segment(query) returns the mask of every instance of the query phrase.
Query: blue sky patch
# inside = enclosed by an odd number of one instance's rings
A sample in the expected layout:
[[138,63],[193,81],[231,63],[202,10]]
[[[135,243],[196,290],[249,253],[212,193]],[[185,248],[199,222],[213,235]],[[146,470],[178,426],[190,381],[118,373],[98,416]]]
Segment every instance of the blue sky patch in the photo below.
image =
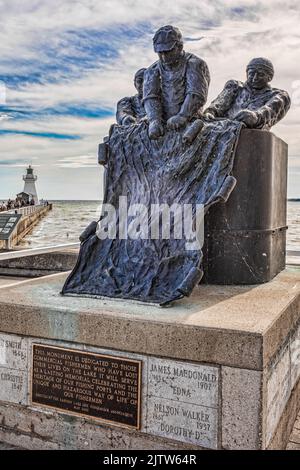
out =
[[110,28],[100,30],[84,28],[64,31],[58,35],[49,33],[47,40],[43,40],[31,49],[40,60],[27,60],[17,56],[12,62],[0,59],[0,80],[4,81],[8,88],[18,89],[30,84],[46,84],[77,79],[87,74],[92,70],[101,68],[114,61],[118,58],[120,48],[147,35],[152,36],[152,29],[148,23],[141,22],[134,26],[120,24]]
[[78,104],[74,103],[74,105],[66,104],[59,104],[55,107],[35,109],[31,108],[31,109],[19,107],[0,107],[0,112],[1,112],[7,115],[12,119],[20,121],[21,120],[30,120],[45,119],[52,116],[74,117],[96,119],[103,119],[112,117],[116,114],[114,109],[101,108],[101,105],[91,104],[86,103]]
[[80,140],[82,137],[78,135],[63,134],[46,132],[34,132],[18,130],[8,129],[0,129],[0,136],[3,135],[18,135],[34,137],[51,139],[66,140]]

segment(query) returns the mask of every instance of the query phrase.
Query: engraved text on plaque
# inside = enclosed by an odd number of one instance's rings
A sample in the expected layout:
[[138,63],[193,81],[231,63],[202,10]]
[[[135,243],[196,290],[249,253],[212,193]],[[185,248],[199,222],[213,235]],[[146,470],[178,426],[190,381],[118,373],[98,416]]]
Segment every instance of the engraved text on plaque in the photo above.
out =
[[37,344],[33,344],[33,358],[31,396],[32,403],[46,406],[71,413],[88,416],[129,427],[139,429],[140,423],[141,361],[124,358],[89,353],[76,350],[65,349]]

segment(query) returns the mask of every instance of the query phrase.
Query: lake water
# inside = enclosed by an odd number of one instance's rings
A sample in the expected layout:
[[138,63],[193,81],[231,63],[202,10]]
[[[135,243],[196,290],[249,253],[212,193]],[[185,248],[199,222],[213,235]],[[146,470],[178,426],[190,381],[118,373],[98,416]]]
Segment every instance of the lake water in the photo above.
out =
[[[78,242],[78,238],[80,234],[88,225],[93,220],[98,220],[100,211],[100,205],[99,201],[53,201],[53,209],[33,230],[22,242],[21,246],[25,248],[27,247],[36,248],[50,245],[54,245]],[[289,228],[287,236],[287,249],[291,250],[300,249],[300,202],[288,202],[288,222]]]

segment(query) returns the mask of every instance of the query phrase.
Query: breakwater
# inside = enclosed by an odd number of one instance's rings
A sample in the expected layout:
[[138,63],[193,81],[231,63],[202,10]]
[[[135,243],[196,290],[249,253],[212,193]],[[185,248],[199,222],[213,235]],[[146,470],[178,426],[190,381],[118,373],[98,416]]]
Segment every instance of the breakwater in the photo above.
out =
[[0,249],[10,249],[14,247],[32,230],[35,225],[52,210],[52,203],[47,205],[30,206],[2,213],[3,214],[7,214],[12,216],[17,214],[21,216],[15,227],[8,240],[0,240]]

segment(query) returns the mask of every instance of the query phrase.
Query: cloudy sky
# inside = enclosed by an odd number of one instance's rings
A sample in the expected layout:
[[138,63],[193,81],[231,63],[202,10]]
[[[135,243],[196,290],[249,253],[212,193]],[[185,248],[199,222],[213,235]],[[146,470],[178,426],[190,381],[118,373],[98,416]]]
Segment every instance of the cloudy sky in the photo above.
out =
[[272,130],[289,144],[289,197],[300,197],[300,31],[300,11],[299,0],[226,0],[22,0],[0,0],[0,198],[10,197],[23,188],[21,178],[27,164],[32,163],[39,177],[38,185],[40,196],[51,199],[100,199],[102,173],[97,164],[97,145],[105,135],[114,118],[116,102],[123,96],[134,94],[132,78],[138,68],[148,66],[156,60],[152,47],[153,32],[164,24],[174,24],[181,29],[185,38],[185,49],[205,59],[209,66],[212,78],[209,100],[214,98],[229,78],[244,79],[246,63],[254,56],[265,56],[273,61],[276,72],[272,85],[288,90],[292,97],[292,107],[287,117]]

